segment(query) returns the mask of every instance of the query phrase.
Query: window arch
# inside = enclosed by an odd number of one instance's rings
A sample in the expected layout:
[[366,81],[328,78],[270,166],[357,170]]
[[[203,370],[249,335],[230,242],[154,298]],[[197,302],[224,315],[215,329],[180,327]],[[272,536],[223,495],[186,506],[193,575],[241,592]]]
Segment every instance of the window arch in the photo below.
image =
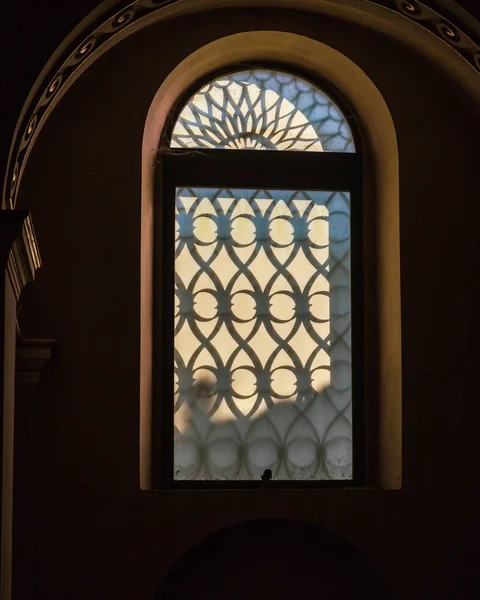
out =
[[170,148],[199,148],[334,152],[355,152],[355,147],[352,132],[344,116],[332,100],[318,87],[296,75],[275,69],[256,68],[225,74],[204,85],[182,109],[176,120],[171,137]]
[[[151,102],[146,119],[142,147],[140,367],[140,482],[142,490],[171,487],[173,458],[171,446],[166,442],[172,439],[170,424],[165,418],[162,386],[160,365],[162,353],[162,305],[153,299],[161,297],[163,213],[161,163],[169,160],[167,143],[180,99],[185,103],[206,83],[214,79],[204,74],[232,72],[234,64],[264,66],[274,63],[293,73],[304,73],[307,79],[329,82],[322,89],[335,89],[341,98],[345,98],[358,119],[355,123],[361,131],[362,160],[364,164],[362,176],[363,246],[364,270],[356,269],[359,276],[363,275],[366,301],[364,305],[365,327],[365,354],[361,361],[365,368],[361,374],[365,381],[365,484],[394,490],[402,486],[402,389],[399,213],[399,160],[395,125],[382,93],[368,75],[352,60],[334,48],[314,39],[293,33],[276,31],[250,31],[222,37],[199,48],[179,62],[158,88]],[[237,172],[242,169],[241,158],[248,151],[234,152],[237,159]],[[281,161],[282,156],[294,154],[279,152],[276,159]],[[333,155],[323,152],[324,161]],[[200,151],[198,158],[205,157],[205,151]],[[296,153],[305,159],[308,153]],[[362,369],[359,360],[353,364]],[[273,153],[257,152],[256,156]],[[243,488],[250,482],[241,482]]]
[[[162,481],[175,487],[208,486],[260,486],[261,477],[273,477],[272,485],[342,486],[349,482],[360,483],[363,477],[362,424],[363,408],[362,369],[352,364],[352,348],[361,363],[362,335],[360,153],[356,151],[353,130],[340,108],[322,89],[292,71],[260,65],[247,71],[230,69],[199,84],[180,102],[163,134],[160,164],[162,242],[154,254],[163,276],[157,280],[155,304],[162,324],[156,335],[154,394],[163,423]],[[174,396],[174,407],[167,401]]]

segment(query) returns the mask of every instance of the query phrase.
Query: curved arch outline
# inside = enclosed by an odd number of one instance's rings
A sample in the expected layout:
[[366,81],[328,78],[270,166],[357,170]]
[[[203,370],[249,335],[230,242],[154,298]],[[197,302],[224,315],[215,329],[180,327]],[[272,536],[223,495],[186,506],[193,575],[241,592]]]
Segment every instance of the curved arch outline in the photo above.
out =
[[[137,0],[115,12],[111,2],[105,2],[90,13],[66,39],[39,76],[21,112],[11,145],[2,196],[2,208],[11,209],[15,207],[19,186],[27,160],[39,132],[57,102],[82,72],[111,47],[129,35],[164,16],[171,16],[188,6],[189,0]],[[375,8],[380,10],[383,15],[395,13],[419,25],[452,48],[475,72],[480,74],[480,39],[474,39],[464,32],[465,23],[456,24],[419,0],[365,0],[362,9],[370,12]],[[294,3],[289,0],[278,0],[275,4],[280,6],[293,4],[295,8],[304,9],[299,2]],[[198,11],[210,8],[209,0],[201,5],[201,0],[195,0]],[[464,11],[464,21],[468,20],[468,13]],[[341,0],[346,6],[351,0]],[[237,2],[231,1],[232,6],[237,6]]]
[[[255,88],[259,90],[262,95],[264,91],[261,87],[263,83],[258,83],[257,76],[260,72],[264,74],[268,71],[270,74],[268,81],[279,76],[287,76],[310,87],[308,91],[312,93],[317,92],[327,100],[333,108],[338,110],[341,116],[341,124],[347,128],[351,138],[348,143],[350,143],[354,146],[348,150],[328,149],[324,149],[323,145],[329,142],[325,138],[332,133],[324,134],[321,129],[316,129],[320,126],[314,122],[309,121],[309,117],[303,112],[304,108],[299,108],[288,99],[288,91],[282,98],[281,94],[284,92],[272,91],[280,101],[287,101],[291,110],[296,110],[303,114],[306,120],[304,126],[311,126],[317,137],[315,141],[322,143],[322,151],[328,152],[343,151],[355,153],[355,144],[354,135],[350,127],[349,120],[339,106],[327,92],[319,85],[308,80],[308,78],[300,75],[299,73],[293,74],[285,71],[281,66],[275,65],[267,65],[263,63],[260,65],[250,64],[246,69],[244,65],[237,65],[239,67],[227,69],[225,72],[217,73],[193,90],[193,94],[179,102],[178,110],[172,116],[172,121],[162,137],[164,138],[163,144],[168,145],[172,148],[188,147],[193,148],[205,148],[208,146],[196,145],[190,145],[182,146],[178,141],[174,140],[174,136],[188,137],[193,138],[195,134],[188,135],[175,133],[177,126],[182,124],[184,112],[187,108],[192,111],[198,111],[199,109],[195,101],[201,98],[208,98],[207,103],[212,102],[210,94],[213,85],[218,89],[218,82],[224,78],[230,78],[229,84],[223,87],[228,90],[232,85],[238,85],[237,77],[241,74],[248,79],[248,84],[244,82],[239,84],[244,88],[250,90],[250,86],[258,86]],[[234,139],[241,134],[252,136],[258,139],[263,137],[262,133],[256,133],[253,131],[247,131],[246,121],[240,124],[241,131],[227,135],[224,131],[216,130],[215,136],[220,137],[225,144],[227,136],[229,141]],[[269,144],[269,138],[277,131],[274,127],[266,136],[263,140],[265,144]],[[247,109],[257,124],[257,117],[252,106]],[[274,122],[270,121],[266,124],[262,121],[264,129]],[[230,106],[238,102],[234,99],[229,99]],[[276,149],[275,144],[270,144],[267,149]],[[252,103],[254,101],[248,91],[247,95]],[[303,91],[298,91],[298,87],[296,94],[303,94]],[[291,147],[287,150],[299,150]],[[237,125],[232,123],[234,129]],[[271,91],[267,84],[267,90]],[[317,102],[314,106],[318,106]],[[309,106],[306,110],[310,110]],[[323,135],[323,142],[321,139]],[[216,148],[221,147],[217,145]]]
[[155,595],[155,600],[165,600],[177,597],[178,591],[178,584],[185,576],[206,549],[224,548],[228,551],[228,543],[237,536],[241,539],[250,536],[264,539],[271,535],[275,536],[277,540],[293,534],[307,543],[315,542],[320,550],[327,545],[329,551],[334,551],[336,555],[358,564],[358,568],[362,570],[366,581],[370,581],[370,590],[376,598],[381,597],[386,598],[390,592],[387,583],[377,570],[367,553],[348,538],[344,536],[339,532],[308,520],[277,517],[265,518],[260,517],[247,520],[239,521],[224,525],[208,535],[193,542],[184,553],[177,557],[174,563],[164,575]]

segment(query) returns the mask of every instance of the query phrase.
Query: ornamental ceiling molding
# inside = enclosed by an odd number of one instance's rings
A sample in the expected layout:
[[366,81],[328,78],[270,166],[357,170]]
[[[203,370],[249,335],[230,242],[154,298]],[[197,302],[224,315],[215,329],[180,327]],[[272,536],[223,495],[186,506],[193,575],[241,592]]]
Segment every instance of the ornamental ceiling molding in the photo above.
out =
[[[57,62],[58,67],[53,70],[54,75],[49,79],[47,73],[38,87],[39,91],[22,113],[12,143],[3,192],[2,207],[10,210],[15,207],[19,186],[23,171],[37,135],[51,112],[55,103],[74,81],[78,75],[104,51],[114,43],[114,38],[120,38],[120,34],[159,11],[175,4],[181,4],[183,0],[136,0],[129,5],[121,9],[108,19],[91,26],[90,31],[69,55],[64,55]],[[416,23],[447,44],[480,75],[480,40],[474,40],[449,20],[430,7],[417,0],[363,0],[368,4],[375,5],[398,14]]]

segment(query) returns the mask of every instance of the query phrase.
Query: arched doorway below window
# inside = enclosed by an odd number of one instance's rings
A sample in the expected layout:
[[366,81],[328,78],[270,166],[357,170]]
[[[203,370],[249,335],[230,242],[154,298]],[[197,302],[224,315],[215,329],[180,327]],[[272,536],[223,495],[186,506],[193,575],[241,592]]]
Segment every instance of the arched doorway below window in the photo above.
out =
[[212,600],[228,598],[232,600],[263,600],[268,597],[277,600],[317,597],[327,600],[345,600],[353,598],[367,598],[371,600],[388,599],[390,595],[382,579],[361,552],[344,539],[329,531],[317,526],[303,522],[286,519],[267,519],[244,522],[221,530],[204,539],[177,562],[160,585],[155,600],[205,599]]

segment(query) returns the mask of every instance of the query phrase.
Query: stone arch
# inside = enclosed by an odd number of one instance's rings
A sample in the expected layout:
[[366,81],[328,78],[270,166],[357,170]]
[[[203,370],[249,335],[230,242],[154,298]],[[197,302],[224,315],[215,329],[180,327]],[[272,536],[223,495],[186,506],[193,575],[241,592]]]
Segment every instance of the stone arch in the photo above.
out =
[[479,94],[477,76],[480,71],[480,28],[475,20],[452,0],[441,0],[441,14],[419,0],[395,0],[390,8],[384,8],[382,0],[365,0],[360,7],[349,0],[343,0],[333,3],[324,3],[317,0],[243,0],[183,0],[135,0],[126,7],[119,8],[113,0],[105,0],[88,15],[65,39],[52,56],[38,77],[21,111],[10,148],[8,162],[3,187],[2,208],[14,208],[20,184],[28,158],[40,131],[58,102],[76,80],[96,60],[125,38],[155,22],[223,6],[267,6],[273,8],[292,8],[333,15],[387,32],[406,41],[410,45],[436,56],[454,76],[458,78],[474,92]]

